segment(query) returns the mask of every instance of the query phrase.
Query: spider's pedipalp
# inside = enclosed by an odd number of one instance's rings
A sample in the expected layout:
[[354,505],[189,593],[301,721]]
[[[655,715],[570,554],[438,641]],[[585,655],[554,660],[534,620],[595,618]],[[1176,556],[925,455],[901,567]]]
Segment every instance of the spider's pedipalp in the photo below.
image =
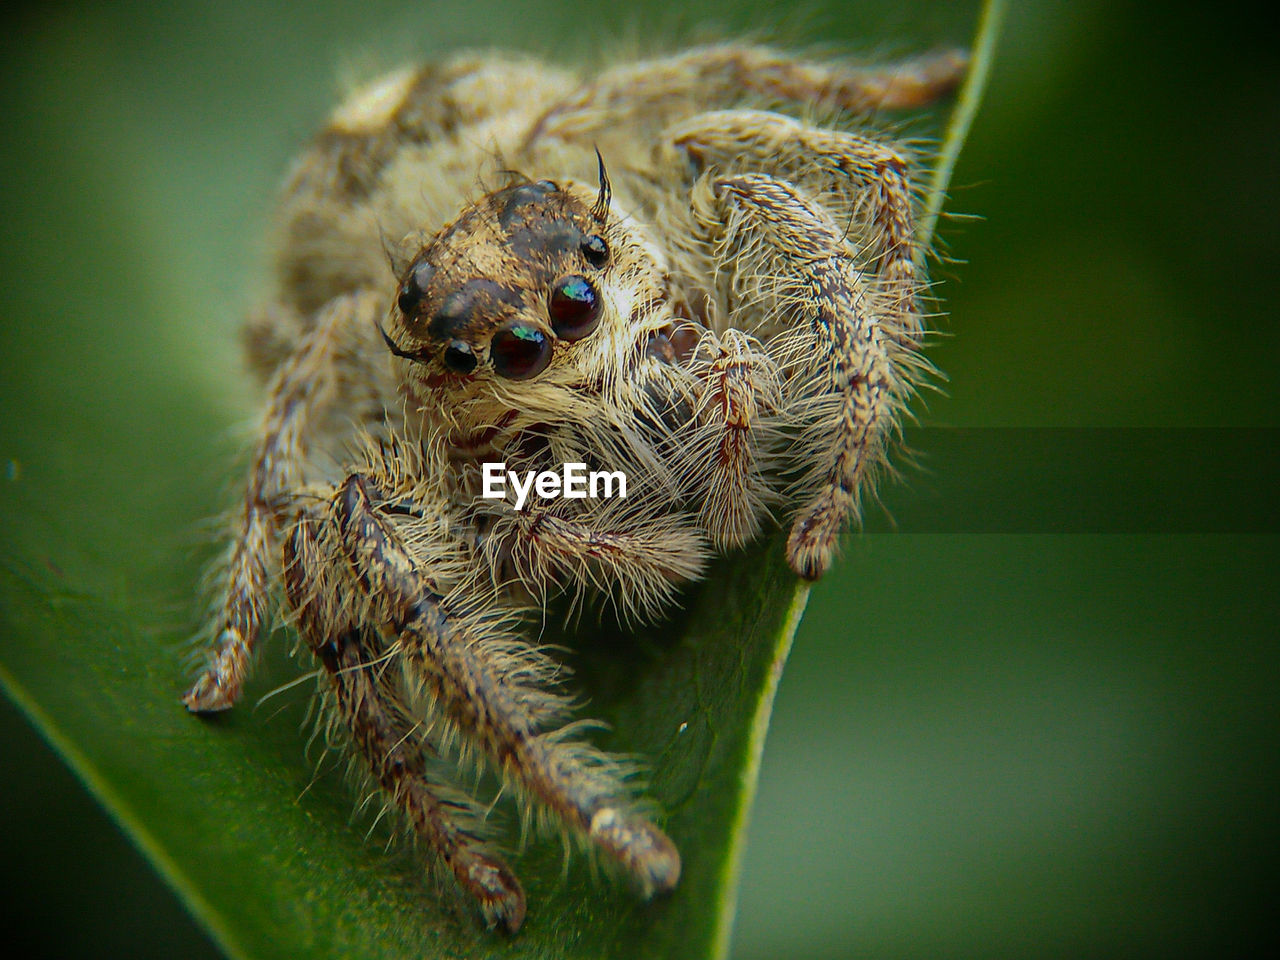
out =
[[766,480],[782,438],[779,432],[783,407],[781,372],[775,360],[768,355],[758,340],[742,331],[732,329],[719,336],[709,332],[697,346],[690,365],[702,387],[695,416],[699,425],[690,445],[691,458],[708,466],[700,476],[693,496],[700,505],[699,520],[719,549],[734,549],[756,538],[771,503],[777,499]]
[[708,558],[707,542],[697,527],[676,515],[665,519],[639,518],[622,509],[598,518],[591,524],[556,514],[541,506],[514,515],[496,527],[487,547],[491,553],[510,557],[516,576],[533,592],[549,583],[565,582],[576,586],[575,602],[588,587],[610,599],[625,622],[651,622],[671,603],[680,587],[701,577]]

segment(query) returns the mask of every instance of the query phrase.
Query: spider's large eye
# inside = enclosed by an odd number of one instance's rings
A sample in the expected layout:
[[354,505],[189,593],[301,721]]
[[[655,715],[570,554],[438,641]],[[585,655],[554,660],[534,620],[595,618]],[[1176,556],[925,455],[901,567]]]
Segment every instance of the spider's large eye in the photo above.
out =
[[516,324],[495,333],[490,345],[490,355],[495,371],[504,378],[514,380],[524,380],[535,376],[545,369],[551,358],[551,342],[545,334],[533,327],[521,324]]
[[549,295],[548,302],[550,319],[557,337],[569,341],[576,341],[590,334],[597,326],[601,312],[601,304],[598,292],[588,279],[580,275],[570,275],[556,282]]
[[400,287],[397,298],[397,306],[403,315],[410,317],[415,314],[429,284],[436,271],[434,266],[424,260],[414,264]]

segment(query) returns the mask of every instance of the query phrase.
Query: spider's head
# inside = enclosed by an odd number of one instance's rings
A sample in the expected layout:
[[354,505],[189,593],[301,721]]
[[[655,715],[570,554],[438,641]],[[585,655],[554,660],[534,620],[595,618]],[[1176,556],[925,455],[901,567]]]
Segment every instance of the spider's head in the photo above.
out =
[[392,353],[411,362],[408,375],[433,389],[472,395],[485,385],[509,395],[519,389],[506,386],[517,381],[545,382],[607,362],[603,352],[621,340],[637,289],[651,286],[647,278],[660,275],[652,248],[611,212],[611,192],[602,166],[598,189],[569,181],[527,181],[490,193],[472,205],[421,249],[403,272],[383,336]]

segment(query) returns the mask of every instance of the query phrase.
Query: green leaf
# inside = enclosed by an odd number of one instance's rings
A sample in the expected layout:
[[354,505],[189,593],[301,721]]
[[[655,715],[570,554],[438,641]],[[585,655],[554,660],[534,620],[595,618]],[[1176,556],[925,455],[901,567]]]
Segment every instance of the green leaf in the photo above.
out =
[[[210,549],[181,533],[228,498],[222,480],[238,446],[224,430],[246,407],[208,372],[233,367],[231,338],[165,317],[234,316],[217,263],[188,264],[178,275],[208,282],[174,286],[151,269],[157,258],[181,261],[183,228],[164,219],[174,199],[128,189],[139,166],[157,161],[139,146],[155,135],[143,111],[114,118],[127,129],[98,129],[90,92],[49,68],[27,87],[28,119],[60,129],[73,149],[52,153],[26,204],[4,211],[29,243],[10,250],[4,302],[34,336],[6,337],[5,421],[0,452],[3,559],[0,563],[0,684],[157,867],[229,956],[254,958],[455,956],[722,957],[727,954],[742,847],[772,700],[807,594],[784,564],[777,537],[719,563],[670,622],[635,636],[592,628],[579,631],[572,660],[595,715],[612,724],[604,745],[651,760],[650,789],[686,862],[681,884],[670,898],[645,904],[620,885],[594,878],[578,857],[566,866],[558,842],[537,840],[514,862],[530,898],[528,923],[512,942],[487,932],[425,880],[422,859],[410,849],[389,853],[366,833],[336,759],[306,754],[308,685],[288,686],[301,670],[285,656],[286,638],[275,636],[239,710],[198,721],[178,704],[190,653],[177,640],[191,629],[190,598]],[[985,78],[1002,3],[986,8],[972,76],[948,133],[927,202],[930,231]],[[83,27],[57,40],[84,59],[87,76],[103,53]],[[68,244],[66,223],[101,242],[69,261],[49,254]],[[235,157],[230,146],[210,144],[193,147],[191,163],[217,165]],[[152,304],[148,323],[105,325],[104,318],[127,318],[142,303]],[[90,147],[96,134],[118,145],[109,155]],[[221,224],[234,237],[245,225]]]
[[[279,651],[262,665],[242,708],[210,721],[198,721],[174,706],[184,670],[180,653],[137,625],[128,608],[62,587],[56,575],[8,563],[0,576],[6,627],[4,686],[159,867],[230,955],[257,958],[315,956],[404,957],[432,943],[427,955],[484,956],[496,942],[470,915],[444,905],[411,850],[390,856],[351,822],[352,795],[331,761],[316,769],[303,759],[307,732],[300,722],[309,691],[300,686],[250,708],[263,695],[299,672]],[[638,637],[590,634],[595,647],[576,659],[580,682],[616,730],[609,746],[655,759],[650,790],[668,813],[667,827],[687,859],[679,891],[667,900],[642,905],[624,886],[593,879],[580,862],[563,871],[559,844],[537,841],[516,861],[532,907],[525,927],[506,951],[510,956],[706,956],[727,937],[742,829],[774,688],[804,602],[774,543],[765,563],[757,552],[722,564],[672,625]]]

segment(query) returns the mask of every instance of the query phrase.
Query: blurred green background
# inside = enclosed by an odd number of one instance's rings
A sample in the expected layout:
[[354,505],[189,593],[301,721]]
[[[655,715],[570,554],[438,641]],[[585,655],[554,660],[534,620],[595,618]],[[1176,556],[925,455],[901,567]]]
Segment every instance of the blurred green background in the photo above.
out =
[[[1012,488],[985,457],[945,459],[969,495],[1000,488],[1021,524],[966,523],[974,503],[942,494],[942,534],[924,523],[854,539],[840,568],[816,587],[777,701],[745,863],[734,957],[1229,956],[1259,937],[1277,853],[1278,590],[1275,463],[1280,342],[1273,263],[1280,250],[1280,82],[1273,34],[1254,22],[1251,6],[1044,1],[1012,4],[987,99],[956,172],[950,209],[984,219],[943,223],[942,238],[957,263],[938,271],[950,335],[931,354],[950,381],[920,415],[927,427],[1092,428],[1109,456],[1044,454]],[[330,106],[341,78],[459,44],[519,45],[573,59],[603,36],[683,35],[691,25],[762,30],[879,53],[967,41],[976,4],[809,4],[786,20],[769,4],[630,5],[617,24],[602,4],[373,3],[59,3],[10,8],[0,42],[0,543],[77,590],[127,598],[160,642],[191,628],[190,592],[208,550],[198,523],[228,501],[231,460],[254,402],[239,368],[235,328],[264,279],[262,236],[281,171]],[[45,945],[32,956],[216,956],[161,882],[10,704],[0,700],[0,914],[8,937]],[[1264,500],[1230,504],[1232,523],[1206,526],[1191,515],[1143,525],[1049,533],[1057,493],[1101,501],[1099,516],[1121,519],[1136,475],[1173,489],[1222,477],[1221,449]],[[896,517],[952,488],[923,435],[924,466],[886,496]],[[1112,453],[1153,434],[1174,451],[1166,475]]]

